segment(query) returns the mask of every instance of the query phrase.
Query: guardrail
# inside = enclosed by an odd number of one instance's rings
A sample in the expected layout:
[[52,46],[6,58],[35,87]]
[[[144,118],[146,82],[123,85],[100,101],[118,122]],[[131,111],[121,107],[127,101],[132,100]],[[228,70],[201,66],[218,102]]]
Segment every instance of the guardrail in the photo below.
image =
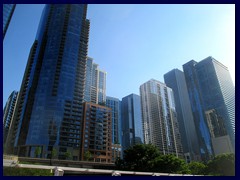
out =
[[[48,170],[54,171],[54,175],[56,176],[71,175],[71,174],[78,175],[102,175],[117,176],[128,175],[147,176],[198,176],[200,175],[181,174],[162,173],[150,172],[145,172],[127,171],[112,170],[100,169],[81,168],[68,167],[54,166],[37,165],[25,164],[15,164],[15,167],[22,168],[44,169],[50,169]],[[4,166],[10,166],[8,163],[8,165],[3,163]],[[13,167],[12,165],[11,163],[11,167]]]

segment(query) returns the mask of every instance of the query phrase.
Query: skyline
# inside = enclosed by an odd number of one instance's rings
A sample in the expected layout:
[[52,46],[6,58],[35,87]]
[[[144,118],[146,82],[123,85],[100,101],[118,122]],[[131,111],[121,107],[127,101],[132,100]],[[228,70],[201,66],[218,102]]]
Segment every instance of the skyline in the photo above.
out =
[[[209,56],[213,57],[228,67],[235,86],[235,5],[168,5],[164,4],[154,5],[99,5],[89,4],[87,18],[90,19],[90,34],[88,56],[94,59],[94,62],[100,65],[101,69],[107,71],[107,79],[106,84],[107,96],[115,97],[120,99],[132,93],[139,94],[139,89],[140,85],[152,78],[163,82],[163,75],[169,71],[175,68],[182,70],[182,65],[193,59],[199,62]],[[19,91],[23,75],[31,46],[34,41],[43,7],[43,5],[22,5],[17,5],[3,43],[3,106],[4,106],[11,92],[15,90]]]

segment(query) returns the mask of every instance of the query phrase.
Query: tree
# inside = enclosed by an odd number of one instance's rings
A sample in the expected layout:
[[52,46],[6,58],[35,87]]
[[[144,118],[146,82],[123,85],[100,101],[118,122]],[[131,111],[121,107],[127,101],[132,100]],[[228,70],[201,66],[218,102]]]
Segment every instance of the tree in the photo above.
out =
[[39,156],[41,153],[41,148],[40,147],[36,147],[35,150],[34,154],[35,152],[35,157],[39,157]]
[[212,175],[229,176],[235,176],[235,157],[233,153],[229,154],[225,154],[217,155],[214,159],[209,161],[207,164],[207,169],[208,173]]
[[89,161],[92,157],[92,155],[90,151],[86,151],[84,154],[84,160]]
[[117,157],[115,163],[117,169],[119,169],[124,170],[125,168],[125,164],[124,160],[119,157]]
[[70,151],[68,151],[64,153],[66,159],[70,159],[71,157],[72,156]]
[[190,163],[189,162],[188,167],[191,172],[191,174],[198,175],[206,175],[206,165],[200,162],[194,162],[194,161]]
[[56,158],[57,156],[57,149],[55,148],[53,148],[51,152],[51,156],[52,158]]
[[[124,169],[138,171],[151,171],[152,164],[152,160],[153,160],[160,155],[160,152],[157,147],[150,144],[137,144],[124,151],[124,158],[122,163],[124,164]],[[118,162],[119,163],[120,163],[119,159]]]
[[187,165],[184,160],[177,157],[173,155],[162,155],[160,156],[159,156],[153,160],[153,164],[152,171],[156,172],[169,173],[189,174],[190,172]]

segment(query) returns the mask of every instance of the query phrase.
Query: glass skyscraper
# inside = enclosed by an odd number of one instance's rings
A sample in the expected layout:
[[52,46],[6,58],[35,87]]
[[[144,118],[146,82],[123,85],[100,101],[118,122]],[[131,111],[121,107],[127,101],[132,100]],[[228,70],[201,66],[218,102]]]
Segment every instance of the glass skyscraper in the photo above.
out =
[[177,117],[182,143],[184,155],[187,162],[192,161],[200,160],[200,156],[198,143],[195,124],[193,118],[191,106],[189,98],[185,79],[184,74],[183,72],[177,69],[173,69],[164,75],[164,80],[167,86],[171,88],[173,90],[175,103],[176,107]]
[[60,160],[66,151],[70,151],[75,159],[80,159],[79,154],[81,143],[83,103],[84,99],[84,90],[89,33],[90,21],[86,19],[87,5],[77,4],[53,4],[46,5],[43,11],[35,41],[32,46],[24,75],[14,116],[13,121],[7,141],[8,152],[17,154],[20,156],[34,156],[34,152],[37,147],[41,147],[41,157],[50,157],[52,148],[57,148]]
[[6,33],[11,20],[13,14],[16,6],[16,4],[3,4],[3,38],[4,38]]
[[9,129],[12,119],[14,112],[15,107],[16,105],[18,94],[18,92],[17,91],[13,91],[10,95],[7,101],[3,111],[3,124],[4,130],[3,128],[4,142],[3,140],[4,144],[5,144]]
[[193,112],[195,123],[198,128],[198,134],[201,152],[203,160],[209,157],[213,153],[212,149],[209,129],[207,125],[206,116],[206,112],[210,110],[214,110],[220,118],[221,116],[220,121],[224,121],[224,126],[231,140],[233,147],[235,147],[235,88],[233,84],[227,67],[222,64],[210,56],[203,60],[198,63],[193,60],[183,65],[184,72],[187,84],[189,95],[190,100]]
[[121,101],[117,98],[112,97],[108,96],[106,98],[106,106],[112,109],[112,143],[115,144],[121,144],[122,146],[122,142],[121,125]]
[[173,93],[172,89],[166,86],[167,85],[159,81],[152,79],[145,83],[140,86],[141,107],[143,124],[143,128],[144,140],[145,144],[152,144],[158,147],[161,153],[166,154],[172,154],[178,157],[183,157],[183,153],[180,134],[176,115],[175,104]]
[[122,120],[121,111],[121,102],[118,98],[107,96],[106,99],[106,106],[110,108],[111,108],[112,119],[111,123],[112,125],[111,129],[112,135],[112,162],[115,162],[117,157],[122,157],[122,128],[121,124]]
[[141,109],[140,96],[135,94],[131,94],[127,96],[122,98],[122,142],[123,150],[124,150],[136,144],[141,144],[144,142],[143,137],[142,120],[141,113]]

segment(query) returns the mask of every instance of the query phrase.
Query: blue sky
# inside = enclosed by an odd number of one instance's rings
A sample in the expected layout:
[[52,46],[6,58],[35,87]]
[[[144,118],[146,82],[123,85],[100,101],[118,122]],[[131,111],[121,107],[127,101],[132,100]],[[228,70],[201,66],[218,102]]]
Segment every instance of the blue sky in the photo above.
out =
[[[115,97],[120,99],[132,93],[139,94],[139,86],[152,78],[165,82],[162,75],[175,68],[182,70],[182,65],[193,59],[199,61],[209,56],[213,57],[228,67],[233,81],[235,85],[235,5],[225,4],[220,5],[214,4],[202,5],[188,5],[184,4],[174,5],[160,4],[156,5],[146,5],[130,4],[124,5],[90,4],[88,7],[88,14],[87,16],[91,23],[90,28],[90,35],[88,55],[93,58],[95,63],[99,64],[100,69],[107,71],[107,95]],[[34,41],[39,22],[44,5],[33,5],[21,4],[17,6],[3,43],[3,106],[4,106],[10,93],[14,90],[19,90],[31,46]]]

